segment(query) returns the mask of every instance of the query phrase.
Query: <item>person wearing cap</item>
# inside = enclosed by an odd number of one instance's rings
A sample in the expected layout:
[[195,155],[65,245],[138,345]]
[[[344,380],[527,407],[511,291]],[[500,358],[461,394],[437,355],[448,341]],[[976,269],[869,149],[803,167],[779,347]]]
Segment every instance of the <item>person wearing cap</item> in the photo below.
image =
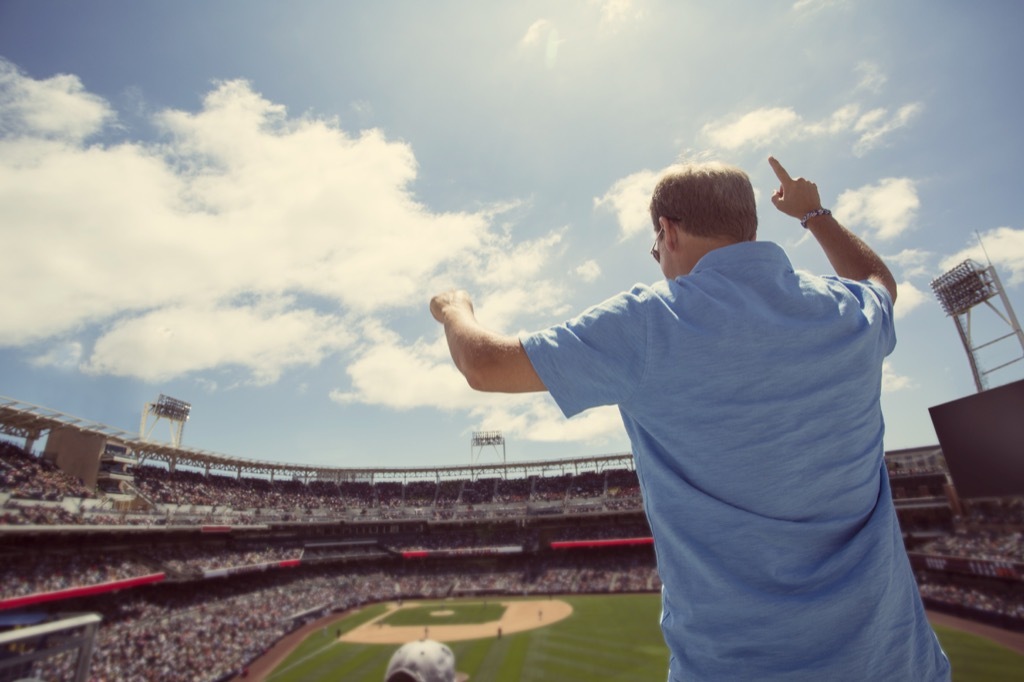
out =
[[468,679],[467,675],[455,671],[455,656],[449,647],[439,642],[427,639],[423,639],[403,644],[391,657],[385,676],[385,682],[463,682]]
[[768,159],[779,184],[771,199],[778,211],[798,219],[822,249],[836,275],[820,276],[795,271],[781,246],[757,239],[756,201],[749,177],[740,169],[722,164],[690,164],[669,169],[658,182],[649,205],[655,240],[651,253],[665,278],[651,285],[638,285],[589,309],[570,321],[517,337],[495,333],[477,323],[471,299],[465,291],[448,290],[431,299],[430,311],[443,326],[453,361],[474,389],[498,392],[548,391],[567,418],[598,405],[617,405],[630,439],[662,582],[662,631],[669,650],[669,680],[950,680],[950,666],[927,620],[902,540],[885,469],[880,399],[883,361],[895,347],[893,312],[897,284],[883,260],[823,207],[816,184],[790,175],[775,158]]

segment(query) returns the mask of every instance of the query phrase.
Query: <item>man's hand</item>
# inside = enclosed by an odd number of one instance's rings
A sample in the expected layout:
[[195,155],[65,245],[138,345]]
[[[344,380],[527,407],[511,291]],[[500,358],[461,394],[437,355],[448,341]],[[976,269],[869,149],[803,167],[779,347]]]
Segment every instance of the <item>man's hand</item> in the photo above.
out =
[[474,311],[471,299],[469,295],[466,291],[452,289],[447,291],[440,293],[433,297],[430,303],[430,310],[435,320],[443,324],[445,323],[448,312],[453,308],[463,310],[467,310],[472,315]]
[[768,161],[780,182],[780,188],[773,193],[771,200],[777,209],[790,216],[801,219],[809,213],[822,207],[817,187],[814,183],[802,178],[793,179],[781,164],[773,157],[769,157]]
[[[862,240],[844,227],[831,215],[819,215],[808,221],[807,226],[822,248],[838,276],[860,281],[869,280],[885,288],[894,303],[897,296],[897,285],[890,271],[881,258]],[[769,157],[769,163],[781,183],[772,196],[772,202],[780,211],[790,216],[801,219],[809,213],[821,208],[819,193],[815,184],[802,178],[793,179],[774,157]]]

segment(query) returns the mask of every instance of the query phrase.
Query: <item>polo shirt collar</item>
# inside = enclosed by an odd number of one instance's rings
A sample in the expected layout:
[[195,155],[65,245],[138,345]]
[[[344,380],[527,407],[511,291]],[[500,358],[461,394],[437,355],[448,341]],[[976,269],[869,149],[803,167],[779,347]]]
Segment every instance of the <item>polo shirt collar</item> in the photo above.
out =
[[773,242],[763,241],[747,241],[715,249],[704,255],[695,265],[689,274],[694,275],[705,270],[711,270],[732,269],[736,267],[749,268],[756,265],[764,265],[777,268],[793,269],[790,261],[784,250],[778,245]]

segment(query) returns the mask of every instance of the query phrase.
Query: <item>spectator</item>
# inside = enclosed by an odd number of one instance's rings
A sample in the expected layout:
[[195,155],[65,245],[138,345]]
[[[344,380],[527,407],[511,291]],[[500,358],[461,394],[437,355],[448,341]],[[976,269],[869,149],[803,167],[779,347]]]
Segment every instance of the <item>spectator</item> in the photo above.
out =
[[461,677],[456,676],[454,654],[448,646],[432,640],[424,639],[405,644],[396,651],[390,660],[385,677],[385,682],[454,682]]
[[650,204],[655,240],[651,253],[667,281],[636,287],[586,311],[574,320],[520,338],[496,334],[478,324],[467,292],[447,291],[431,299],[430,312],[443,327],[454,363],[474,389],[498,392],[549,391],[567,417],[600,405],[618,405],[632,444],[664,582],[662,627],[670,652],[670,679],[741,679],[854,678],[949,680],[949,664],[927,620],[903,547],[883,461],[883,424],[879,399],[883,359],[894,349],[893,312],[896,282],[880,257],[823,209],[815,184],[791,177],[773,157],[768,160],[781,185],[771,199],[781,212],[800,219],[819,244],[839,277],[819,277],[796,272],[779,245],[756,241],[757,217],[753,189],[745,172],[719,164],[690,165],[668,172],[658,183]]

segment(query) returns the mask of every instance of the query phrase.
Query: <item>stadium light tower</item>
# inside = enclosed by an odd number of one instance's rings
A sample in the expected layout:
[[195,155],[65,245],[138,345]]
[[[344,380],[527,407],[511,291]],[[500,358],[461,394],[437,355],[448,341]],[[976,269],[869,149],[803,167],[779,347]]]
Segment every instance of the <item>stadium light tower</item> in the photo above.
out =
[[488,431],[484,432],[473,432],[471,442],[471,464],[478,463],[480,454],[484,447],[492,446],[497,451],[499,445],[502,447],[500,452],[502,464],[506,464],[505,440],[501,431]]
[[[1024,335],[995,270],[991,264],[986,267],[968,259],[932,281],[931,286],[935,295],[947,314],[953,318],[968,358],[979,394],[986,389],[988,375],[1024,358]],[[971,315],[973,308],[983,304],[992,310],[1011,330],[1006,334],[983,341],[977,341],[972,337]],[[990,369],[983,369],[978,359],[978,351],[1008,339],[1015,339],[1021,345],[1021,355]],[[992,303],[997,297],[1002,309]]]
[[[161,394],[155,403],[146,403],[143,409],[140,427],[140,440],[147,441],[158,420],[165,419],[170,422],[171,432],[171,443],[174,448],[179,447],[181,440],[185,423],[189,418],[191,407],[189,403]],[[149,421],[151,415],[154,419],[150,425]]]

